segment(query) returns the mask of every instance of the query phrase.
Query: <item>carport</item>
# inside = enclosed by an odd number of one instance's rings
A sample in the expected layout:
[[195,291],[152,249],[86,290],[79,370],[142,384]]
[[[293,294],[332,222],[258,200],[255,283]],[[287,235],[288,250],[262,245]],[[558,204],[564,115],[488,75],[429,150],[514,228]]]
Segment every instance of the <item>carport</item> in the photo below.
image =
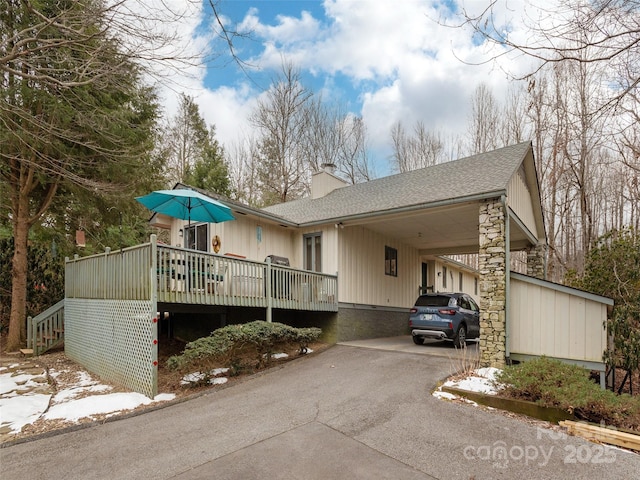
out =
[[[522,360],[544,355],[600,371],[602,379],[605,366],[601,357],[607,346],[606,320],[608,308],[613,305],[612,300],[546,281],[546,260],[547,244],[533,150],[529,142],[443,165],[452,169],[429,169],[433,174],[421,178],[423,189],[437,189],[450,184],[457,196],[396,209],[386,214],[350,221],[348,225],[362,225],[384,237],[394,237],[418,250],[420,255],[479,254],[479,289],[481,316],[481,334],[478,347],[481,364],[503,368],[507,359]],[[526,274],[510,271],[510,255],[517,251],[526,251]]]
[[[421,258],[432,255],[479,254],[479,291],[481,314],[481,335],[479,343],[481,364],[502,367],[508,354],[507,339],[509,332],[509,268],[511,251],[527,251],[527,275],[541,279],[545,278],[546,236],[532,145],[527,142],[453,162],[430,167],[421,172],[401,174],[408,198],[398,198],[397,205],[385,211],[353,216],[340,223],[345,227],[361,226],[385,238],[394,238],[416,250]],[[388,185],[378,186],[378,192],[370,192],[371,197],[384,195],[384,188],[392,189],[392,182],[388,180]],[[419,195],[423,198],[421,203],[410,202]]]

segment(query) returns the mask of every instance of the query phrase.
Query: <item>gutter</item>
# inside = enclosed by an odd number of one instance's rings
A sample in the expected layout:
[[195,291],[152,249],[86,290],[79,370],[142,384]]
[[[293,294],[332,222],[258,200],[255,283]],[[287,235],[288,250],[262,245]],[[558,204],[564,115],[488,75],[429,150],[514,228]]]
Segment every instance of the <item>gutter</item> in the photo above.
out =
[[434,208],[449,206],[457,204],[469,203],[498,197],[504,198],[506,195],[506,190],[502,189],[496,191],[473,195],[464,197],[460,197],[432,202],[402,207],[376,211],[338,217],[329,218],[296,224],[297,226],[302,227],[322,225],[330,223],[337,223],[356,220],[363,220],[382,216],[388,214],[410,213],[411,212]]

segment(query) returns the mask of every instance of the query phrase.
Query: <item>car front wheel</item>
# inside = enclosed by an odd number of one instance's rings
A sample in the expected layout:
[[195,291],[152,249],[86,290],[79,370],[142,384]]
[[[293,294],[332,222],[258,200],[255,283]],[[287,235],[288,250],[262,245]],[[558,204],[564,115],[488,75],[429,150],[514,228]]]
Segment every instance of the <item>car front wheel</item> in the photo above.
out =
[[458,330],[453,340],[454,347],[459,348],[465,348],[466,346],[466,327],[463,325],[461,325]]
[[417,345],[423,345],[424,341],[424,338],[419,336],[414,336],[416,335],[412,336],[413,342]]

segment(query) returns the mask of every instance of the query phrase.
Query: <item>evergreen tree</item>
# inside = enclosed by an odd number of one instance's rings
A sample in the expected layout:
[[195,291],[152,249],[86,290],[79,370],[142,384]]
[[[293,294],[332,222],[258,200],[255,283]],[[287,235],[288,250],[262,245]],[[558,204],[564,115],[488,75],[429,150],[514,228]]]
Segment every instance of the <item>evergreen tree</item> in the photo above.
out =
[[11,307],[7,350],[17,350],[25,336],[29,234],[33,227],[57,219],[69,223],[69,209],[79,212],[86,208],[85,198],[101,198],[134,195],[141,181],[148,183],[157,169],[148,163],[157,113],[157,103],[152,91],[142,86],[140,70],[129,55],[122,52],[123,43],[111,28],[113,6],[99,0],[43,0],[36,2],[6,0],[0,4],[0,142],[0,191],[3,195],[2,205],[9,213],[13,239]]
[[583,276],[573,280],[573,284],[588,291],[613,298],[615,303],[613,313],[608,321],[608,330],[614,339],[614,349],[605,353],[605,360],[609,366],[625,369],[629,376],[640,369],[640,232],[630,228],[622,231],[612,231],[600,238],[587,257]]

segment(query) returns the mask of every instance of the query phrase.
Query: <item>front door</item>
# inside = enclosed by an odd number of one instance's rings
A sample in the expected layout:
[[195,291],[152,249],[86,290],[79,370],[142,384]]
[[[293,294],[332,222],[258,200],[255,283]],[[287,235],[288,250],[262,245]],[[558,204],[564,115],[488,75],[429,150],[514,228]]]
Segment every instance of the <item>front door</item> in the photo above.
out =
[[420,294],[427,293],[428,291],[428,264],[424,262],[422,262],[421,267],[421,281]]

